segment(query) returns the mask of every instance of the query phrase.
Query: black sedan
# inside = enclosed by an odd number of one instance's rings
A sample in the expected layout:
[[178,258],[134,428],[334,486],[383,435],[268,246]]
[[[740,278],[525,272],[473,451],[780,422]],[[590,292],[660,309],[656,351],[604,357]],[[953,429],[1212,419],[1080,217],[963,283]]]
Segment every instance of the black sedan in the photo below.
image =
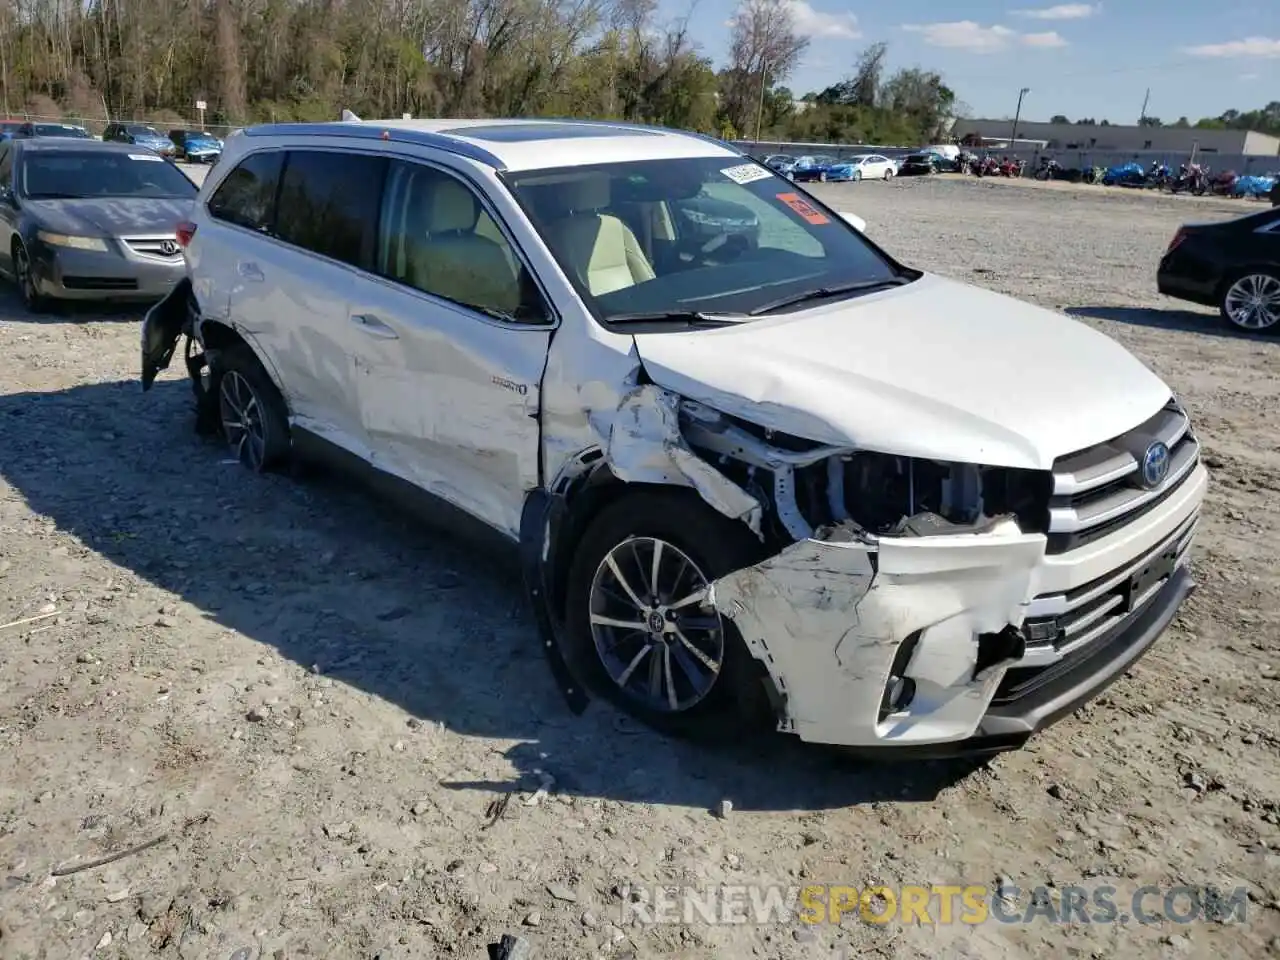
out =
[[1218,308],[1224,320],[1234,328],[1250,332],[1280,332],[1280,206],[1221,222],[1187,224],[1179,228],[1158,265],[1157,282],[1160,293],[1186,301]]
[[14,280],[25,305],[34,312],[63,300],[160,300],[185,274],[184,254],[175,234],[178,223],[188,217],[199,188],[173,163],[148,150],[131,145],[50,137],[0,142],[0,272]]
[[927,175],[939,172],[939,159],[937,155],[932,153],[919,153],[906,156],[899,166],[898,176]]

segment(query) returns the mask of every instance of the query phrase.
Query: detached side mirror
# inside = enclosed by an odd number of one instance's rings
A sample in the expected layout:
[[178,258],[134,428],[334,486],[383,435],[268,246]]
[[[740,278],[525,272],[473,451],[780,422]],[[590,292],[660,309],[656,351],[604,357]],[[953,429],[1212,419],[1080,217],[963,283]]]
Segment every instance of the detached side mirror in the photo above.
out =
[[861,233],[866,233],[866,222],[860,217],[850,212],[841,211],[840,215],[848,224]]

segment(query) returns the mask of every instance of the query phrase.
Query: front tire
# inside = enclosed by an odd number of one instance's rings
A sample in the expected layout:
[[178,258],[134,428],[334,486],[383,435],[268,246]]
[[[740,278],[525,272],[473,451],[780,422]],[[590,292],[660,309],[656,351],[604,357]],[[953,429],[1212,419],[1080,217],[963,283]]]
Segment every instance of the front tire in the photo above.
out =
[[247,345],[237,344],[215,351],[210,357],[209,389],[217,405],[220,430],[234,457],[245,467],[256,473],[264,473],[280,468],[288,461],[291,449],[287,408],[281,395],[258,359]]
[[884,173],[883,177],[884,181],[888,182],[893,179],[894,172],[891,168],[887,168]]
[[818,181],[824,183],[827,181],[827,172],[823,171],[818,174]]
[[1220,313],[1224,320],[1235,329],[1252,333],[1280,333],[1280,276],[1271,268],[1258,268],[1245,271],[1224,286],[1220,304]]
[[691,599],[714,580],[763,559],[763,547],[743,523],[720,515],[689,491],[669,489],[637,491],[608,505],[593,519],[578,545],[569,572],[566,606],[566,652],[592,691],[649,725],[667,734],[716,742],[741,738],[750,726],[763,729],[770,712],[762,668],[750,654],[731,621]]
[[34,314],[47,312],[52,304],[50,300],[39,293],[32,270],[30,259],[25,247],[20,241],[15,239],[11,252],[14,270],[14,276],[19,295],[27,311]]

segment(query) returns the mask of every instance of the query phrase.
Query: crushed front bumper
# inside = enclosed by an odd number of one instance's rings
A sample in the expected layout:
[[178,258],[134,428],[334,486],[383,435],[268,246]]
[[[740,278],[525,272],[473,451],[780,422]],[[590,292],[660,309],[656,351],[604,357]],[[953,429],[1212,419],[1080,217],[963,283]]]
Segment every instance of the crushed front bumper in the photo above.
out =
[[[786,708],[779,728],[809,741],[892,757],[948,756],[1015,749],[1038,731],[1073,712],[1129,669],[1166,629],[1194,587],[1185,564],[1208,476],[1200,466],[1180,494],[1125,528],[1075,554],[1046,557],[1044,536],[1020,533],[1015,524],[984,533],[864,541],[846,533],[802,540],[762,563],[730,573],[713,584],[709,603],[736,625],[750,652],[766,669]],[[1059,602],[1062,592],[1089,597],[1096,627],[1084,642],[1056,647],[1034,631],[1027,615],[1048,600]],[[889,696],[907,680],[914,694],[903,704]]]

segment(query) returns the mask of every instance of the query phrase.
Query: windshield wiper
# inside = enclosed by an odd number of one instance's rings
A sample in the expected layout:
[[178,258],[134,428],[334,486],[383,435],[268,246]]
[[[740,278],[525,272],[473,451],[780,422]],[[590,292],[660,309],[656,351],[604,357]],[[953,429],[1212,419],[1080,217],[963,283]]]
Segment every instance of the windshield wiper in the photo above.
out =
[[741,314],[713,313],[689,310],[673,310],[669,311],[635,312],[615,314],[606,316],[605,321],[610,324],[673,323],[683,323],[691,325],[701,325],[724,326],[742,322],[747,319],[747,315]]
[[910,281],[905,277],[890,277],[881,279],[826,286],[775,300],[749,311],[749,316],[756,316],[789,306],[795,305],[813,300],[823,299],[849,293],[865,292],[903,285]]

